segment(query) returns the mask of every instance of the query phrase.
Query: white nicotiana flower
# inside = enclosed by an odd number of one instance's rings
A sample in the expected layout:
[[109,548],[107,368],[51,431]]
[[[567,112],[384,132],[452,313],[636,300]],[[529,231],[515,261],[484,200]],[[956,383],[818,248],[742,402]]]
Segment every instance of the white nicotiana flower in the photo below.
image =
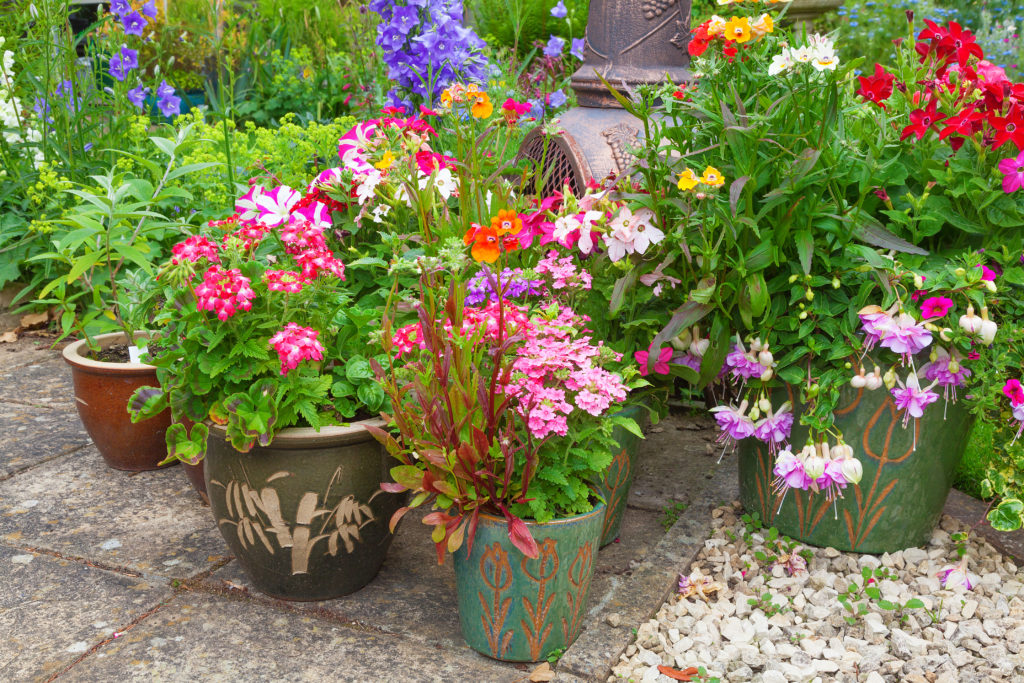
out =
[[818,71],[835,70],[839,61],[838,57],[835,53],[834,49],[831,45],[823,46],[815,47],[812,62],[813,67]]
[[383,223],[386,216],[390,213],[391,207],[387,203],[382,203],[375,207],[371,214],[371,219],[378,224]]
[[376,187],[382,182],[382,176],[379,171],[375,170],[364,174],[356,189],[357,200],[360,205],[365,204],[370,199],[375,196]]

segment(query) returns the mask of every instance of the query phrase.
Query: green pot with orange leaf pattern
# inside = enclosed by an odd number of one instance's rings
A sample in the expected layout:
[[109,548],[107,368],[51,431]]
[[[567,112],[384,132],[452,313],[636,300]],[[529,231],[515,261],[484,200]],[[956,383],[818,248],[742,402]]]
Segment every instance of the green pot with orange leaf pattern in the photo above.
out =
[[591,512],[542,524],[525,521],[540,551],[536,559],[529,559],[511,544],[505,518],[481,513],[470,553],[465,542],[454,555],[457,596],[462,633],[469,646],[484,655],[504,661],[533,662],[545,660],[550,654],[564,650],[574,642],[582,631],[606,507],[599,503]]
[[[903,415],[886,389],[873,390],[844,388],[835,417],[835,426],[863,466],[863,476],[858,486],[847,486],[842,497],[830,503],[824,495],[793,489],[784,494],[772,490],[774,459],[764,444],[749,437],[739,443],[740,500],[748,513],[757,512],[766,526],[775,526],[781,533],[810,545],[863,553],[879,554],[927,544],[940,519],[956,469],[964,453],[974,416],[960,403],[937,404],[903,427]],[[800,406],[796,406],[790,443],[798,450],[805,443],[808,431],[799,424]],[[772,401],[781,403],[788,398],[782,393]]]
[[[606,504],[607,510],[602,526],[601,547],[612,543],[618,536],[637,467],[637,457],[642,438],[622,427],[618,426],[613,429],[612,438],[618,443],[612,463],[604,470],[599,480],[595,482],[598,490]],[[616,415],[632,418],[643,427],[643,423],[649,420],[649,409],[642,405],[629,405]]]

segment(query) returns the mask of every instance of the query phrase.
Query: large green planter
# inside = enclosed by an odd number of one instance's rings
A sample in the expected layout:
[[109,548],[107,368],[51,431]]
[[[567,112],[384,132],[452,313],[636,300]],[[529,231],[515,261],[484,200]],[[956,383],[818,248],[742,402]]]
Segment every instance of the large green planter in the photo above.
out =
[[295,428],[282,430],[267,448],[255,447],[248,453],[239,453],[225,439],[223,427],[211,427],[205,466],[205,476],[211,509],[226,542],[257,590],[285,600],[326,600],[354,592],[376,577],[393,537],[387,528],[391,516],[402,503],[401,496],[380,491],[380,483],[388,479],[388,461],[382,447],[358,422],[349,427]]
[[[846,387],[841,398],[835,424],[862,464],[864,473],[859,486],[847,486],[843,497],[830,504],[823,495],[791,490],[783,497],[772,492],[774,460],[764,444],[751,438],[739,442],[740,499],[747,512],[758,512],[767,525],[776,526],[781,533],[811,545],[865,553],[891,552],[927,544],[943,510],[957,466],[964,453],[973,418],[961,404],[949,404],[944,415],[942,399],[925,410],[923,418],[902,427],[903,414],[896,407],[890,393],[883,388],[873,391]],[[808,431],[799,425],[799,407],[790,442],[795,445],[805,443]]]
[[[602,547],[614,541],[618,536],[635,473],[637,456],[642,439],[622,427],[616,427],[613,432],[613,437],[618,443],[613,461],[603,473],[600,479],[596,482],[599,492],[606,502],[607,511],[603,523],[600,545]],[[647,409],[639,405],[630,405],[617,414],[631,418],[642,424],[643,418],[648,415]]]
[[605,509],[601,504],[588,514],[541,524],[526,522],[541,551],[538,559],[528,559],[509,542],[506,520],[481,514],[470,554],[465,543],[454,555],[459,614],[463,636],[470,647],[487,656],[505,661],[540,661],[572,644],[582,630]]

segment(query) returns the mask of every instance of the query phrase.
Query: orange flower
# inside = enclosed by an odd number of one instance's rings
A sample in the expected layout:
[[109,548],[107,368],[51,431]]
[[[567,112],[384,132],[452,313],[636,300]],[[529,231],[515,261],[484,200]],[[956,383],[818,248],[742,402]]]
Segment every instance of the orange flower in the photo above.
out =
[[471,107],[471,112],[473,116],[479,119],[485,119],[490,117],[493,112],[493,106],[489,99],[489,96],[484,92],[473,92],[475,100]]
[[522,220],[514,210],[499,210],[498,215],[491,218],[491,227],[496,230],[499,236],[509,233],[517,234],[523,227]]
[[508,235],[502,236],[497,229],[473,224],[463,238],[466,245],[473,244],[471,255],[478,262],[484,261],[488,263],[494,263],[502,251],[512,251],[519,248],[518,238]]

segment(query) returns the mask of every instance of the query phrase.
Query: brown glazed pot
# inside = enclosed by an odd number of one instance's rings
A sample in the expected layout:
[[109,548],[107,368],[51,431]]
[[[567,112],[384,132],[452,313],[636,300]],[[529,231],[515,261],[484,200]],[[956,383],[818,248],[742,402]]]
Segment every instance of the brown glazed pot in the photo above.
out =
[[[155,470],[168,454],[164,435],[170,423],[170,410],[165,411],[156,417],[133,424],[127,410],[128,400],[136,389],[143,386],[158,386],[155,367],[140,363],[112,363],[93,360],[88,357],[89,349],[84,339],[64,347],[63,358],[71,366],[76,406],[83,425],[108,466],[115,469],[130,471]],[[125,342],[125,336],[121,332],[94,336],[95,341],[102,348]]]

